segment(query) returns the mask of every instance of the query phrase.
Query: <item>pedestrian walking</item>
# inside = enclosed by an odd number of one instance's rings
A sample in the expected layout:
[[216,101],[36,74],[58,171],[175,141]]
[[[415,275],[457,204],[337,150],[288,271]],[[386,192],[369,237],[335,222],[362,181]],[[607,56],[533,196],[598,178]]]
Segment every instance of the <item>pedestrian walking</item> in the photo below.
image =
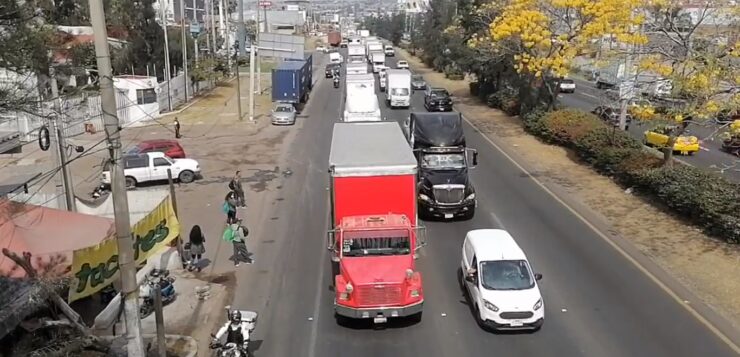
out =
[[189,239],[191,260],[187,270],[191,271],[196,268],[199,273],[202,269],[199,263],[202,256],[205,252],[204,241],[205,243],[205,238],[199,225],[194,225],[191,230]]
[[246,238],[249,233],[248,229],[241,224],[241,220],[239,222],[227,225],[223,235],[224,240],[231,242],[233,246],[233,251],[234,253],[232,257],[235,267],[237,267],[242,263],[252,264],[255,260],[250,257],[246,244]]
[[236,194],[232,191],[226,195],[223,205],[223,210],[227,217],[226,224],[233,224],[237,222],[237,216],[236,218],[237,209]]
[[234,176],[229,184],[229,188],[235,193],[237,206],[240,207],[246,207],[245,197],[244,192],[242,187],[240,171],[237,170]]
[[177,139],[181,138],[180,131],[180,123],[177,117],[174,119],[174,123],[175,135]]

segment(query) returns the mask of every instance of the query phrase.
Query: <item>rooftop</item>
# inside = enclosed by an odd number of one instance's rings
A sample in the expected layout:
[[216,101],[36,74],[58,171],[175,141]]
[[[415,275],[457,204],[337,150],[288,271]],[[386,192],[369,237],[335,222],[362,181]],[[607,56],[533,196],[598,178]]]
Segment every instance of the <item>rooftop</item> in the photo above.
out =
[[363,122],[359,123],[334,123],[329,164],[334,170],[334,176],[398,175],[415,174],[417,167],[417,161],[398,123],[394,122]]
[[476,249],[476,257],[479,262],[485,261],[506,260],[526,260],[525,254],[517,244],[514,239],[507,231],[499,229],[479,229],[467,232],[467,238],[473,245]]

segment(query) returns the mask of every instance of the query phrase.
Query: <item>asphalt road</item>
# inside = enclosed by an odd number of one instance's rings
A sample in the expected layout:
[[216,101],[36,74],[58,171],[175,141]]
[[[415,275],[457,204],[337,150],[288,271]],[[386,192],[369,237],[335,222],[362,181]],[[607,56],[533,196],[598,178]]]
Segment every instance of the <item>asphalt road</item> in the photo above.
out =
[[[297,356],[318,357],[341,356],[471,356],[496,354],[507,356],[734,356],[733,351],[579,220],[545,192],[470,127],[465,127],[469,145],[479,150],[479,165],[472,175],[480,199],[475,219],[461,222],[428,222],[428,246],[423,249],[418,264],[423,276],[426,302],[423,321],[416,325],[393,323],[381,330],[365,325],[341,327],[334,321],[331,267],[326,245],[328,214],[328,160],[333,123],[339,119],[343,101],[342,90],[332,88],[331,81],[321,78],[315,87],[298,125],[287,129],[299,131],[287,153],[293,174],[283,184],[280,203],[264,207],[266,217],[276,217],[262,229],[274,233],[261,242],[274,245],[260,252],[254,277],[240,280],[234,305],[259,309],[261,316],[254,338],[255,356]],[[464,234],[471,229],[497,227],[509,230],[526,252],[535,270],[545,275],[541,285],[546,308],[546,320],[541,331],[531,334],[492,334],[478,328],[458,287],[456,276]],[[402,120],[409,111],[383,109],[389,119]],[[413,110],[422,110],[420,92],[413,99]],[[313,61],[319,65],[325,61],[319,54]],[[322,77],[323,67],[316,73]]]
[[[720,150],[722,140],[718,138],[718,126],[711,124],[704,125],[689,125],[688,134],[697,136],[702,142],[702,150],[691,156],[675,156],[679,159],[694,166],[722,174],[725,177],[736,182],[740,182],[740,159]],[[605,91],[596,88],[594,83],[580,79],[575,79],[577,85],[576,92],[571,94],[560,94],[559,98],[561,103],[567,106],[590,111],[600,105],[607,105],[612,102],[604,98]],[[635,123],[628,129],[634,138],[642,140],[644,132],[650,127],[650,123]],[[723,172],[721,169],[730,167]]]

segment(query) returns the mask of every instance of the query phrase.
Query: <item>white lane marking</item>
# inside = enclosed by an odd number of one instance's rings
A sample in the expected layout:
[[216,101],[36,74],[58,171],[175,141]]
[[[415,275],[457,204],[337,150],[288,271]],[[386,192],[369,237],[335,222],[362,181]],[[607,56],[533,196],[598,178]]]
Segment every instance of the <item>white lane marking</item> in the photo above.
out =
[[529,178],[544,191],[576,217],[584,224],[607,243],[641,272],[651,280],[662,290],[673,299],[696,319],[714,334],[736,353],[740,354],[740,347],[689,304],[685,304],[683,299],[622,248],[618,245],[610,238],[596,227],[582,215],[565,202],[501,148],[500,146],[495,143],[478,127],[465,116],[463,114],[463,119],[471,126],[477,130],[483,138]]

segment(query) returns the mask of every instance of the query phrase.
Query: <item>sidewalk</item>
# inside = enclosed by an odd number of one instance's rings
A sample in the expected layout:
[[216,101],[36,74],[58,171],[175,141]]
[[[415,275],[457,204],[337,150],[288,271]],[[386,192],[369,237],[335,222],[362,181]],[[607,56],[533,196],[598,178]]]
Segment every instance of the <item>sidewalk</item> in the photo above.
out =
[[730,276],[740,276],[740,247],[727,245],[702,234],[700,230],[677,219],[641,197],[632,195],[608,178],[597,173],[586,165],[578,161],[572,153],[562,147],[546,145],[524,131],[518,118],[510,117],[495,109],[490,108],[469,94],[468,80],[454,81],[444,78],[444,74],[435,72],[402,49],[397,49],[399,57],[406,59],[415,73],[422,74],[431,86],[446,88],[456,99],[455,107],[478,129],[508,153],[521,160],[540,181],[557,187],[571,198],[606,220],[616,234],[630,242],[643,254],[648,257],[735,325],[740,329],[740,279],[726,279]]

